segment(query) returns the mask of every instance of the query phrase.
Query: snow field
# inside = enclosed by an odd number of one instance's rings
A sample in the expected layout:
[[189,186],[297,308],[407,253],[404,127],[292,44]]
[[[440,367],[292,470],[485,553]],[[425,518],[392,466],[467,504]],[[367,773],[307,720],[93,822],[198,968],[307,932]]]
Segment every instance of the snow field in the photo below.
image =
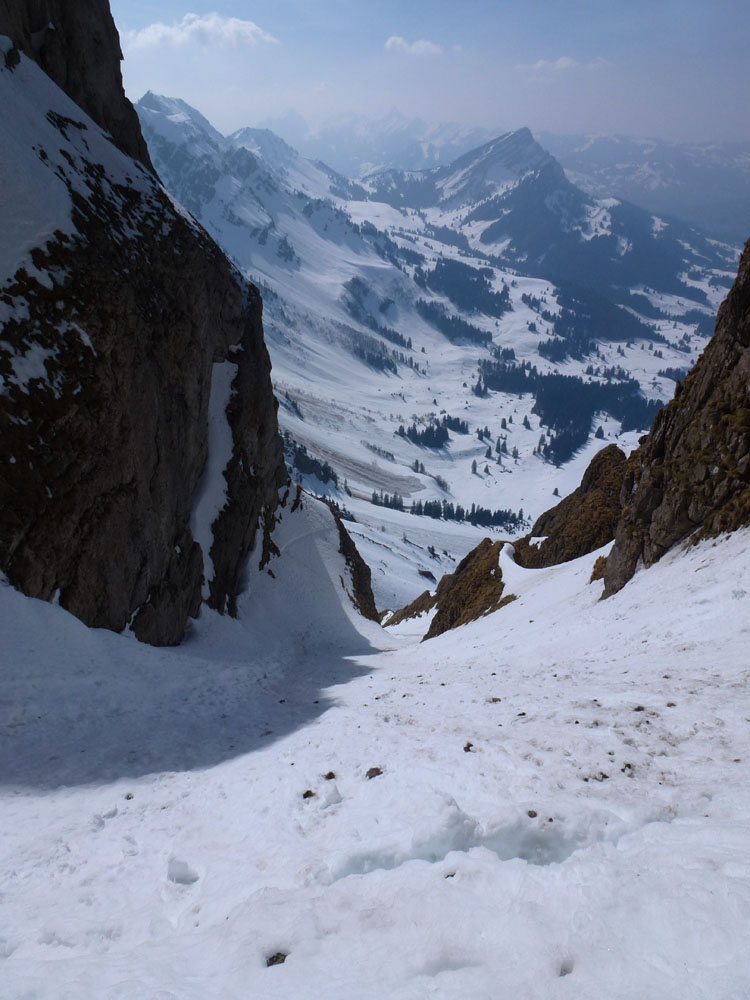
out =
[[[184,648],[154,651],[122,637],[87,630],[64,612],[0,588],[4,635],[10,636],[3,695],[9,718],[2,872],[3,979],[6,996],[30,998],[241,998],[506,998],[743,998],[750,976],[746,934],[750,926],[748,622],[750,531],[672,553],[605,603],[588,579],[597,553],[552,569],[531,572],[516,566],[507,545],[500,556],[504,577],[519,599],[490,617],[423,644],[354,618],[341,588],[336,538],[313,506],[283,517],[273,574],[255,578],[236,622],[205,613]],[[287,956],[282,965],[265,965],[278,952]]]

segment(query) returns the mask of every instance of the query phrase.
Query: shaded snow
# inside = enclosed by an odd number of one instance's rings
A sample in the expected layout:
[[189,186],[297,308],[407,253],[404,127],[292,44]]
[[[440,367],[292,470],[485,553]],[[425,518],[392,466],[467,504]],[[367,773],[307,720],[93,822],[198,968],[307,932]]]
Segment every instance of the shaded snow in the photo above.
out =
[[213,542],[212,525],[225,505],[227,483],[223,473],[232,457],[233,445],[232,432],[228,422],[226,412],[231,396],[232,383],[238,370],[237,364],[227,361],[213,364],[208,412],[208,446],[206,464],[193,496],[191,515],[191,530],[193,538],[201,545],[204,561],[204,575],[203,598],[207,598],[209,594],[209,584],[214,574],[213,561],[209,553]]

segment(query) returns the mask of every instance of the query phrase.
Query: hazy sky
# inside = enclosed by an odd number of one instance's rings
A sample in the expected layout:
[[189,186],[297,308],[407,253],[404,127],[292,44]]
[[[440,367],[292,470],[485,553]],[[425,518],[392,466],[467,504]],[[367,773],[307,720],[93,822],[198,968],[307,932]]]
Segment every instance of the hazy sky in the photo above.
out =
[[401,0],[187,0],[111,0],[112,10],[123,40],[125,89],[133,100],[148,90],[182,98],[199,109],[223,132],[295,109],[312,122],[345,112],[379,115],[395,107],[409,116],[503,129],[528,125],[533,131],[580,132],[616,132],[681,139],[750,139],[750,118],[746,98],[750,41],[750,3],[746,0]]

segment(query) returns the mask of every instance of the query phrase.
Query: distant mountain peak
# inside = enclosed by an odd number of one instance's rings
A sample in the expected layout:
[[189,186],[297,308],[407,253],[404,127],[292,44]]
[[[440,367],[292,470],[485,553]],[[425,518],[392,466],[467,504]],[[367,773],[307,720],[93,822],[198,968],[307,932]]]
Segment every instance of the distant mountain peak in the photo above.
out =
[[161,131],[173,125],[185,125],[189,123],[194,130],[208,138],[215,144],[221,145],[225,140],[223,135],[197,110],[181,99],[157,94],[149,90],[134,105],[142,121],[145,115],[153,122],[162,121],[162,126],[156,130]]

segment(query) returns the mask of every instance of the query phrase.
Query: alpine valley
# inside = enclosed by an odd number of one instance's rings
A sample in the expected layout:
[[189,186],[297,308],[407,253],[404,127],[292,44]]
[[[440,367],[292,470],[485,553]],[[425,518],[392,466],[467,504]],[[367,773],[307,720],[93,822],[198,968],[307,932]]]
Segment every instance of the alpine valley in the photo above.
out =
[[[750,252],[597,186],[578,187],[526,128],[492,137],[468,128],[405,128],[396,116],[381,124],[394,143],[351,141],[377,168],[343,174],[297,152],[271,131],[246,127],[227,137],[183,101],[147,93],[134,109],[122,89],[120,42],[107,0],[0,0],[0,974],[2,1000],[618,1000],[746,1000],[750,981],[750,668]],[[409,160],[385,162],[408,138]]]
[[[523,533],[551,502],[573,490],[597,448],[614,441],[629,452],[696,358],[713,331],[715,312],[734,276],[738,251],[676,221],[669,222],[616,198],[594,198],[569,182],[558,162],[525,129],[502,135],[443,166],[418,171],[386,170],[354,182],[320,163],[307,160],[269,130],[244,128],[226,138],[183,101],[147,93],[136,106],[153,162],[170,193],[196,217],[264,296],[264,323],[289,465],[308,490],[329,496],[354,514],[353,534],[371,568],[378,607],[401,607],[453,565],[472,543],[494,528],[507,538]],[[393,553],[406,562],[397,575],[388,568]]]

